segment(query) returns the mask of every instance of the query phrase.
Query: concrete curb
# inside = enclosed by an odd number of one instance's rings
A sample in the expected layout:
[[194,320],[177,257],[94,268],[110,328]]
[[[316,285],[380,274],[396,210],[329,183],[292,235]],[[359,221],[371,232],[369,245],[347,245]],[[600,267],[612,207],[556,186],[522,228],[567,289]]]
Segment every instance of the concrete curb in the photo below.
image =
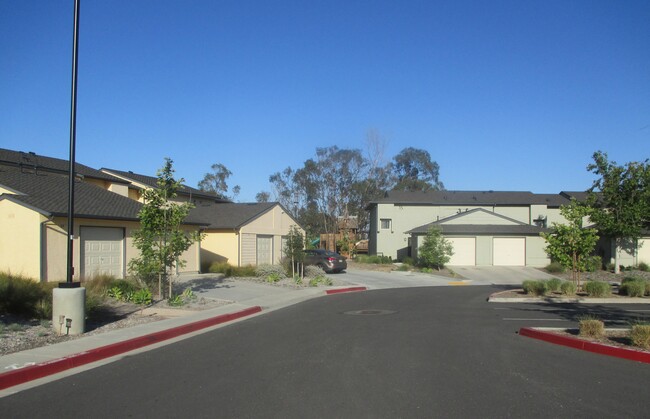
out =
[[30,381],[84,365],[167,340],[203,329],[245,317],[262,311],[261,307],[256,306],[239,311],[221,315],[183,325],[100,347],[38,364],[25,367],[0,374],[0,391]]
[[587,341],[572,337],[555,334],[539,328],[522,328],[518,331],[520,335],[540,340],[551,343],[569,347],[599,354],[610,356],[646,363],[650,363],[650,352],[618,347],[595,342]]
[[335,294],[352,292],[365,291],[367,290],[367,287],[346,287],[348,288],[343,288],[328,290],[325,291],[326,295],[330,295]]

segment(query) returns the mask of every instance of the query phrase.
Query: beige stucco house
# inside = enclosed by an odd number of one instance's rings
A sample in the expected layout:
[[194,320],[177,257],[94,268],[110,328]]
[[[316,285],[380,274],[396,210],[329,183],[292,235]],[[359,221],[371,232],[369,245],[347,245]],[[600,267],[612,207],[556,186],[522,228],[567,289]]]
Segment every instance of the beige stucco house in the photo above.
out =
[[[62,281],[66,279],[67,261],[67,212],[68,188],[67,161],[32,154],[0,149],[0,271],[23,275],[42,281]],[[139,228],[138,212],[143,204],[128,197],[129,183],[123,180],[80,164],[76,164],[75,203],[75,214],[73,252],[74,279],[87,278],[99,273],[110,274],[122,279],[127,273],[128,262],[139,254],[132,244],[133,232]],[[198,272],[200,268],[200,243],[196,243],[181,256],[186,262],[186,267],[178,268],[178,272]],[[187,231],[196,231],[206,224],[189,216],[184,226]]]
[[208,205],[198,205],[192,211],[193,216],[210,224],[202,231],[206,234],[201,244],[202,271],[206,271],[213,262],[225,262],[237,266],[268,264],[277,264],[282,260],[285,240],[292,226],[297,227],[304,236],[304,231],[282,205],[276,202],[268,203],[224,203]]
[[[266,264],[276,264],[280,262],[284,246],[283,238],[288,235],[291,226],[297,226],[304,236],[304,231],[285,209],[278,202],[262,203],[233,203],[214,194],[184,185],[178,192],[177,201],[190,202],[196,206],[190,213],[191,218],[206,224],[202,229],[203,237],[201,244],[201,271],[206,273],[213,262],[226,262],[235,266]],[[142,202],[141,190],[156,187],[157,178],[128,171],[102,168],[101,172],[129,182],[129,196]]]
[[[411,192],[391,191],[381,199],[372,202],[366,207],[370,212],[369,253],[389,256],[398,260],[406,256],[417,257],[417,252],[429,227],[436,226],[452,244],[455,253],[448,265],[467,266],[525,266],[542,267],[550,262],[544,250],[546,244],[540,233],[548,230],[555,223],[567,222],[560,213],[560,206],[569,204],[571,198],[584,199],[585,194],[580,192],[562,192],[558,194],[536,194],[529,192],[475,191],[441,191]],[[644,237],[639,242],[640,246],[633,246],[628,249],[619,249],[622,264],[628,266],[644,261],[650,263],[650,237]],[[603,239],[596,250],[606,262],[611,259],[615,249],[610,240]]]

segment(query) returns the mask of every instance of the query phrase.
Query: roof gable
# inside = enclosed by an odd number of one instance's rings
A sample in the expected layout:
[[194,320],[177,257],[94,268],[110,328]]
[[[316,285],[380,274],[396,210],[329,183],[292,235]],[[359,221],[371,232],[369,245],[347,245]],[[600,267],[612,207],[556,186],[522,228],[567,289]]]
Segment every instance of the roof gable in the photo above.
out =
[[[101,171],[111,175],[116,176],[129,182],[140,188],[158,188],[157,180],[159,179],[156,177],[139,174],[129,171],[122,171],[114,169],[102,168]],[[224,199],[213,193],[204,191],[184,185],[182,185],[178,192],[178,193],[183,195],[201,197],[213,200],[216,202],[222,202],[227,203],[232,201]]]
[[491,212],[481,208],[478,208],[451,216],[437,221],[430,224],[443,225],[512,225],[528,225],[521,222],[505,216]]
[[208,229],[239,229],[254,220],[271,210],[277,206],[281,207],[288,215],[288,212],[277,202],[268,202],[264,203],[218,203],[206,205],[199,205],[191,211],[192,216],[209,224]]

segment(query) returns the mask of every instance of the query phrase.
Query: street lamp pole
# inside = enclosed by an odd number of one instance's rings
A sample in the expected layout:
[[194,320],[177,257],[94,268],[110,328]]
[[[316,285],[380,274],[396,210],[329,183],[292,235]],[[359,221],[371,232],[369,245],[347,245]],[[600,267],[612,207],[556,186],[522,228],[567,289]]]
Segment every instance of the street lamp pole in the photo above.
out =
[[79,26],[79,20],[80,0],[74,0],[74,18],[73,41],[72,69],[71,105],[70,128],[69,165],[68,228],[67,265],[67,272],[65,286],[62,282],[59,287],[71,288],[78,287],[79,283],[73,283],[74,270],[73,257],[74,225],[74,194],[75,172],[76,125],[77,97],[78,52]]

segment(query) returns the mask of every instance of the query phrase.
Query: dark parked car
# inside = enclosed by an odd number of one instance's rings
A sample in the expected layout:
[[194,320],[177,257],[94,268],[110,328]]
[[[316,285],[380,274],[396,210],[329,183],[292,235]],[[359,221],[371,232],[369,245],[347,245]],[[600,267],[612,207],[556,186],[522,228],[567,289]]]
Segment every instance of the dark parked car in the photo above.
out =
[[345,270],[347,266],[346,258],[337,253],[331,251],[319,249],[304,250],[305,255],[305,259],[304,263],[307,265],[314,265],[319,267],[328,273],[336,273]]

